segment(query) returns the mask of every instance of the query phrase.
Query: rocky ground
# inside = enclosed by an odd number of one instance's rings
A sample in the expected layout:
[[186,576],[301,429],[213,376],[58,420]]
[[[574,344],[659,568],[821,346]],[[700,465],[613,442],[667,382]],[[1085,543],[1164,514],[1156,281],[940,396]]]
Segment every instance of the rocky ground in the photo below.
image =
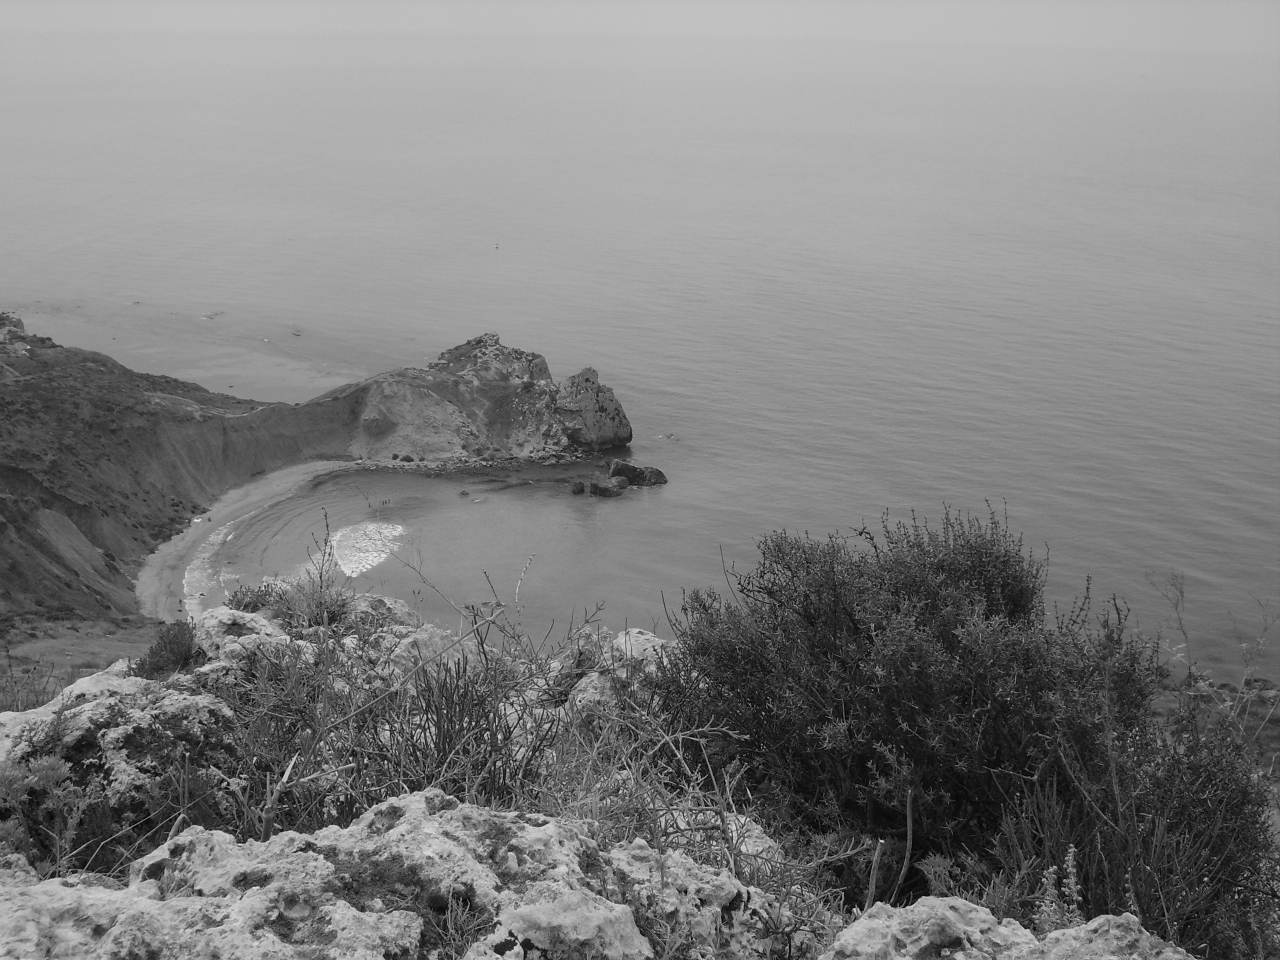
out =
[[[236,708],[217,693],[249,683],[267,662],[315,663],[325,649],[340,651],[344,684],[394,692],[426,662],[462,663],[483,654],[484,640],[404,623],[394,603],[381,604],[373,634],[346,636],[338,647],[302,638],[283,621],[221,607],[203,614],[194,633],[194,656],[155,680],[137,675],[126,661],[79,681],[44,708],[0,715],[0,831],[10,851],[0,862],[0,957],[49,958],[221,957],[226,958],[565,958],[648,960],[661,957],[808,958],[819,960],[954,958],[1020,960],[1178,960],[1187,954],[1145,933],[1134,916],[1102,917],[1040,936],[961,899],[926,897],[901,909],[882,904],[850,913],[807,895],[801,883],[776,881],[787,855],[751,820],[724,809],[700,827],[696,809],[669,810],[641,835],[616,829],[630,786],[617,780],[618,771],[596,771],[594,818],[464,803],[435,788],[411,790],[377,803],[355,816],[306,832],[263,830],[254,839],[187,822],[199,812],[176,819],[167,836],[111,872],[78,869],[56,861],[57,845],[19,834],[17,822],[40,822],[31,806],[97,795],[142,817],[151,789],[181,754],[188,766],[232,769],[238,742],[229,723]],[[539,725],[596,738],[666,647],[660,637],[634,630],[579,646],[579,656],[550,664],[532,687],[510,687],[506,710],[523,711],[536,688]],[[315,773],[297,774],[292,763],[279,784],[289,801]],[[76,830],[51,810],[42,822],[71,841]],[[543,777],[564,768],[560,751],[543,754]],[[220,789],[231,800],[239,789],[234,776]],[[517,725],[508,732],[516,740],[534,733]],[[503,675],[522,670],[518,657],[502,668]]]

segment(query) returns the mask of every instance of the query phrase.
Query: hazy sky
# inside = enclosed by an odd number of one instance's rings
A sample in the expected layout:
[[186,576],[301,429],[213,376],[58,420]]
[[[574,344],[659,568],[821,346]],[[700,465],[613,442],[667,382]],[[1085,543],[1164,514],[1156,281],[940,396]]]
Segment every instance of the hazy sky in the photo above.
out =
[[918,0],[914,2],[720,2],[716,0],[591,0],[585,3],[556,0],[450,0],[446,2],[237,2],[55,2],[11,2],[0,5],[0,26],[10,39],[25,31],[97,32],[107,30],[300,32],[411,31],[475,33],[497,32],[620,35],[667,34],[697,36],[858,38],[863,41],[981,43],[1173,50],[1223,50],[1251,54],[1274,54],[1280,45],[1280,3],[1179,2],[1171,0],[1141,3],[1029,0]]

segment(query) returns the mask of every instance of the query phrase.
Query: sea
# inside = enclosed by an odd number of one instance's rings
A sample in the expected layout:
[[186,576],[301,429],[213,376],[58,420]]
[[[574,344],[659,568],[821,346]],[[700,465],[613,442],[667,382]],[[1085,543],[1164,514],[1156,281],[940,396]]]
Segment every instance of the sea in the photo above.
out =
[[367,474],[337,479],[227,531],[205,558],[218,588],[301,571],[329,531],[358,590],[391,593],[450,625],[495,596],[530,635],[555,637],[585,619],[670,633],[687,590],[729,590],[770,531],[848,536],[888,521],[996,514],[1048,568],[1047,605],[1065,610],[1088,590],[1099,614],[1114,598],[1176,658],[1238,683],[1246,667],[1280,682],[1280,5],[1224,2],[909,0],[902,2],[559,0],[447,2],[9,2],[0,12],[0,300],[35,332],[238,396],[295,403],[388,368],[416,365],[483,331],[545,356],[557,378],[591,365],[620,398],[635,429],[634,459],[663,469],[671,483],[608,500],[568,496],[562,488]]

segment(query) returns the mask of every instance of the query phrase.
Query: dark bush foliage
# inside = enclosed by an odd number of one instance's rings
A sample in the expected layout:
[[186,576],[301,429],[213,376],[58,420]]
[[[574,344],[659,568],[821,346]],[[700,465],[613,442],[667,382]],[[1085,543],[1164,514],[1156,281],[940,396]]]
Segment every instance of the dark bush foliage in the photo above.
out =
[[[707,752],[712,767],[741,763],[755,773],[754,796],[769,795],[814,830],[849,828],[892,839],[899,861],[935,854],[961,861],[978,857],[1016,886],[1027,910],[1044,869],[1062,863],[1069,842],[1079,849],[1089,914],[1130,910],[1134,897],[1146,916],[1173,915],[1162,931],[1192,947],[1213,938],[1195,922],[1190,892],[1220,876],[1213,897],[1234,896],[1243,904],[1233,924],[1249,913],[1273,915],[1275,847],[1264,828],[1266,796],[1240,744],[1222,736],[1206,741],[1189,720],[1172,740],[1151,721],[1150,704],[1166,674],[1153,642],[1127,632],[1121,606],[1089,624],[1086,606],[1050,625],[1043,614],[1044,570],[998,518],[960,520],[948,513],[937,531],[915,520],[824,542],[777,532],[760,542],[760,565],[736,579],[735,598],[697,591],[687,596],[676,629],[679,650],[656,680],[660,707],[675,724],[722,726],[733,734]],[[908,873],[904,895],[924,893],[924,877]],[[1227,870],[1229,856],[1252,861]],[[1247,855],[1234,848],[1243,839],[1253,846]],[[1046,813],[1049,794],[1062,809]]]
[[203,654],[195,644],[194,627],[190,621],[161,624],[159,637],[142,657],[131,663],[131,674],[148,679],[165,679],[176,673],[184,672],[203,661]]

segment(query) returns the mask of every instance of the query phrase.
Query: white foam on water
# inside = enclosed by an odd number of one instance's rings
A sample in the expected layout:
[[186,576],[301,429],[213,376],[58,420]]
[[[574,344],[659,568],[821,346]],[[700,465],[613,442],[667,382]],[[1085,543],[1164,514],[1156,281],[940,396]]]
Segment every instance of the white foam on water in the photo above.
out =
[[399,539],[405,532],[405,528],[400,525],[375,521],[367,521],[339,529],[332,537],[334,556],[339,566],[346,575],[355,577],[373,568],[385,560],[401,545]]
[[202,612],[203,606],[201,601],[213,587],[221,587],[222,579],[219,571],[215,569],[213,558],[218,549],[230,539],[233,533],[234,521],[213,531],[204,541],[194,555],[184,574],[183,583],[185,613],[189,617],[196,617]]

